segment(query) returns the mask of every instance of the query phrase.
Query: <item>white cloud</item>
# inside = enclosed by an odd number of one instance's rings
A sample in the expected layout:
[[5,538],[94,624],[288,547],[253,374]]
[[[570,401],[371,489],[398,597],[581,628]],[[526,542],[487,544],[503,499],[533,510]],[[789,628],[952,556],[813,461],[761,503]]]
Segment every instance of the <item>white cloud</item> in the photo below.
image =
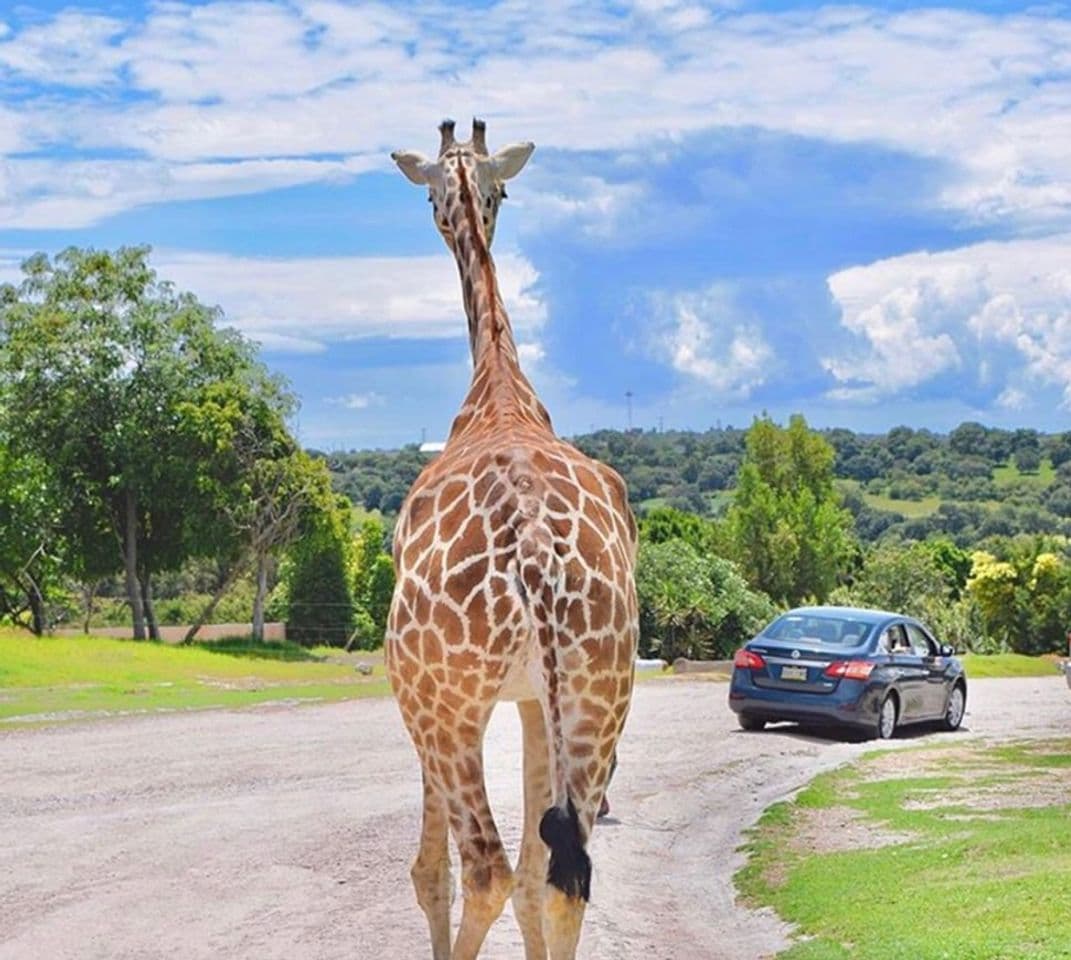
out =
[[657,323],[649,342],[654,355],[688,377],[694,378],[721,395],[744,397],[766,380],[773,352],[754,321],[743,314],[733,301],[731,290],[721,285],[714,285],[703,291],[652,295],[649,300]]
[[[525,138],[567,150],[654,148],[701,129],[748,126],[842,142],[874,142],[953,165],[958,172],[944,188],[940,201],[970,218],[1066,219],[1071,202],[1071,174],[1065,159],[1071,151],[1071,21],[1043,9],[1007,15],[928,9],[889,12],[853,6],[761,13],[672,2],[637,3],[632,10],[577,2],[541,5],[495,4],[474,17],[460,17],[444,2],[405,7],[309,0],[288,3],[222,0],[193,4],[170,1],[153,5],[139,22],[66,12],[0,39],[0,62],[18,77],[70,88],[72,96],[54,97],[45,89],[20,98],[19,142],[138,151],[164,166],[231,159],[377,157],[399,147],[432,147],[435,119],[475,110],[488,118],[495,141]],[[249,170],[245,189],[275,185],[268,167]],[[565,191],[560,202],[584,204],[591,190]],[[25,207],[33,194],[16,186],[7,202]],[[85,206],[83,216],[102,216],[113,208]],[[145,202],[135,192],[115,195],[125,203]],[[62,193],[58,165],[48,190]]]
[[83,227],[123,210],[152,203],[239,195],[305,183],[345,178],[378,165],[378,160],[357,156],[335,160],[274,159],[174,164],[151,160],[115,160],[69,161],[39,158],[0,158],[0,220],[6,227],[34,229]]
[[1046,402],[1040,391],[1053,388],[1065,407],[1071,408],[1071,234],[1044,238],[984,243],[940,253],[916,253],[842,271],[828,278],[829,288],[841,312],[841,324],[854,335],[855,345],[825,360],[826,367],[841,384],[832,396],[865,399],[895,396],[910,388],[948,377],[946,393],[953,394],[964,383],[991,391],[998,405],[1014,410]]
[[85,87],[111,83],[117,80],[117,70],[125,59],[114,42],[126,30],[126,24],[114,18],[64,9],[47,23],[31,25],[14,35],[9,29],[4,40],[0,41],[0,66],[18,75],[31,78],[41,83]]
[[643,200],[647,191],[646,185],[639,182],[610,182],[598,176],[585,175],[569,180],[537,174],[524,184],[522,196],[525,209],[532,214],[532,221],[524,229],[537,229],[541,231],[568,221],[570,228],[596,240],[611,241],[615,239],[622,225]]
[[326,352],[328,346],[324,342],[309,338],[282,334],[263,329],[266,324],[258,323],[257,318],[248,317],[244,320],[256,332],[248,334],[250,339],[259,343],[263,350],[270,353],[303,354],[316,354]]
[[[226,322],[273,352],[316,353],[326,350],[329,342],[367,337],[424,338],[468,337],[456,267],[450,255],[407,257],[256,258],[163,249],[154,251],[150,262],[162,278],[196,294],[202,302],[222,307]],[[545,358],[542,344],[534,339],[547,321],[547,307],[534,290],[539,275],[529,261],[517,253],[504,252],[496,257],[498,281],[524,362],[535,365]],[[29,252],[0,249],[0,282],[18,282],[21,277],[20,265]]]
[[523,367],[527,370],[537,365],[546,358],[545,349],[541,343],[528,341],[530,342],[518,342],[517,347],[518,357]]
[[996,401],[998,406],[1008,410],[1021,410],[1026,408],[1030,405],[1028,395],[1023,391],[1013,387],[1009,387],[1001,392]]
[[[301,353],[319,349],[327,342],[373,336],[411,338],[466,337],[466,329],[456,268],[449,255],[416,257],[350,257],[271,259],[163,250],[155,253],[152,261],[162,275],[181,288],[195,291],[201,301],[221,305],[229,323],[276,352],[292,347]],[[507,252],[496,257],[499,284],[519,340],[538,331],[546,320],[546,307],[533,290],[539,274],[523,256]]]
[[381,394],[372,391],[364,393],[351,393],[343,396],[325,398],[325,402],[352,410],[363,410],[375,406],[383,406],[387,399]]

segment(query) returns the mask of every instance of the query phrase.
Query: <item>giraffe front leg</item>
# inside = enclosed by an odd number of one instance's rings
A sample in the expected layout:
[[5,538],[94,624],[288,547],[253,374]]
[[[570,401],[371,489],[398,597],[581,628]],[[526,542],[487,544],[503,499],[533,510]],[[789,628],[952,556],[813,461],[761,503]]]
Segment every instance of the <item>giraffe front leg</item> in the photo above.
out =
[[411,870],[411,876],[418,902],[427,917],[432,945],[433,960],[450,960],[450,907],[452,899],[452,881],[449,861],[447,808],[444,799],[433,787],[425,774],[423,781],[423,817],[420,849]]
[[522,723],[524,767],[524,830],[516,873],[517,884],[512,899],[515,916],[521,929],[525,947],[525,960],[547,960],[547,948],[543,930],[543,910],[548,858],[547,849],[539,834],[539,825],[542,814],[551,803],[551,795],[548,744],[543,709],[537,700],[518,702],[518,709]]

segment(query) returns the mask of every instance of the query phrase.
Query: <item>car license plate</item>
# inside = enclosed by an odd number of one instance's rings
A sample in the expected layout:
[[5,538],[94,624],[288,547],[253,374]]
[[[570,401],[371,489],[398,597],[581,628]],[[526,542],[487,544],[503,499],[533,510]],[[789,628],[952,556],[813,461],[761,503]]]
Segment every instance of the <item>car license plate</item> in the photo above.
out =
[[790,665],[782,666],[780,675],[782,680],[803,681],[807,680],[807,668],[803,666]]

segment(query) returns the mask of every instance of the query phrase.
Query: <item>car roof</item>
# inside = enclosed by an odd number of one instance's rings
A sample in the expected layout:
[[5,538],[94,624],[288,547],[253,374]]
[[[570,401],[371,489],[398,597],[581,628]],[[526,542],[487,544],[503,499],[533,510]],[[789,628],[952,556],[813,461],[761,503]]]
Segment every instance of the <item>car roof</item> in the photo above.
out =
[[800,615],[823,616],[835,619],[842,619],[877,624],[888,620],[901,619],[914,622],[914,618],[898,613],[882,610],[843,606],[806,606],[792,609],[785,612],[782,616]]

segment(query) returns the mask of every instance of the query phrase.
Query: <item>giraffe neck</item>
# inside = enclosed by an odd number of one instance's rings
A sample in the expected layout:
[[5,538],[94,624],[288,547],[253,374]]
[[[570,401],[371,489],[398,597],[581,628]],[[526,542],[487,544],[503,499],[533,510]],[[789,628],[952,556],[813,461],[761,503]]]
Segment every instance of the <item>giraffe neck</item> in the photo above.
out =
[[450,217],[454,240],[454,252],[460,275],[473,359],[473,378],[466,400],[450,431],[453,438],[479,423],[491,420],[508,420],[549,429],[551,425],[549,416],[521,368],[511,326],[498,286],[495,267],[483,230],[483,222],[468,184],[464,167],[459,167],[460,187]]

